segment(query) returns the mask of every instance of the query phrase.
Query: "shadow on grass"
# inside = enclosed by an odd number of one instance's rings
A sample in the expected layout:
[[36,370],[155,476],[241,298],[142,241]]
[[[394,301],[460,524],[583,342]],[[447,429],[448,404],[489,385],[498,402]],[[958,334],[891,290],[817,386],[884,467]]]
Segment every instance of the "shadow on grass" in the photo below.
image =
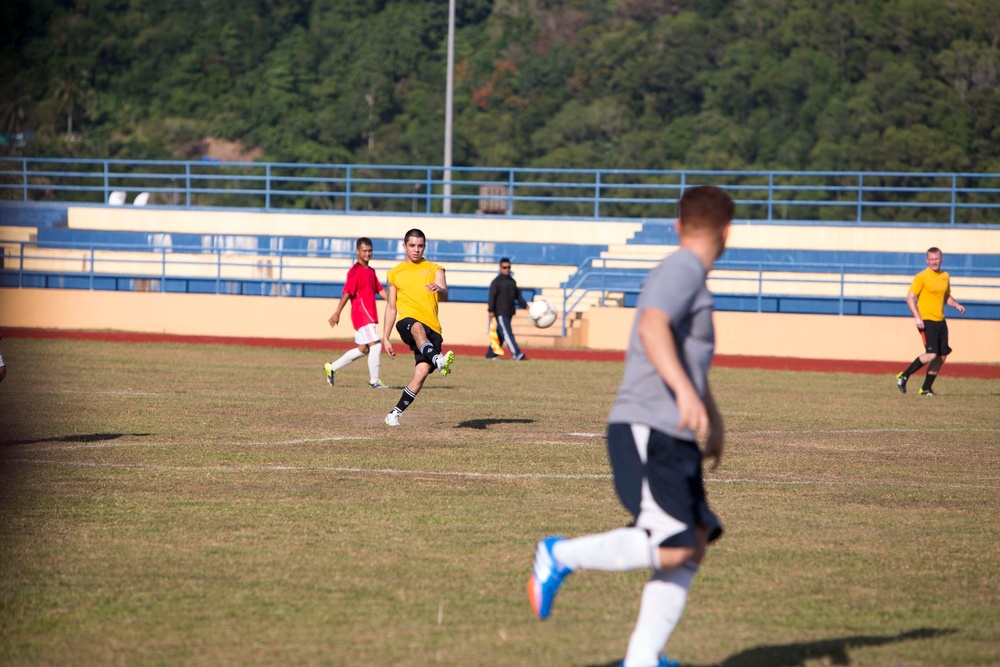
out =
[[463,421],[453,428],[467,428],[471,429],[484,430],[493,425],[500,424],[521,424],[534,423],[534,419],[475,419]]
[[[921,628],[889,636],[853,636],[807,642],[754,647],[733,655],[715,665],[700,666],[689,663],[681,663],[681,667],[803,667],[807,661],[827,658],[832,665],[848,665],[852,664],[848,649],[872,646],[876,646],[917,639],[927,639],[952,634],[957,631],[950,629]],[[608,663],[604,663],[590,667],[619,667],[621,660]]]
[[71,443],[87,443],[113,440],[124,437],[147,437],[153,435],[150,433],[132,433],[128,434],[118,433],[95,433],[91,434],[72,435],[41,438],[30,440],[11,441],[0,443],[0,446],[8,447],[44,443],[60,442]]

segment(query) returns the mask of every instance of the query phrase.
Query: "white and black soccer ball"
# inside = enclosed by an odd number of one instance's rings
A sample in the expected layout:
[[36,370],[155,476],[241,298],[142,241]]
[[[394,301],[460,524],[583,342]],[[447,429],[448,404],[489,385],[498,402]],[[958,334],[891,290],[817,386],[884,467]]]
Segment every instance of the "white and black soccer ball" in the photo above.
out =
[[536,300],[530,304],[528,311],[528,318],[537,328],[547,328],[553,325],[558,318],[558,314],[554,307],[547,300]]

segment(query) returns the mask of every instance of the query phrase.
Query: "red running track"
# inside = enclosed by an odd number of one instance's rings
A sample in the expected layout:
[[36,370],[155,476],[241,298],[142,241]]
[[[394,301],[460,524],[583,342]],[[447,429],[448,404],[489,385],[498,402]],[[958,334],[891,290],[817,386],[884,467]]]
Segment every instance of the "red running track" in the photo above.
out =
[[[347,349],[355,345],[351,340],[310,340],[183,335],[140,333],[8,328],[2,331],[9,338],[61,339],[132,343],[153,343],[157,342],[229,345],[301,349],[330,350]],[[887,374],[895,375],[908,361],[904,358],[897,362],[849,360],[809,359],[724,355],[717,355],[713,364],[718,367],[819,372],[837,372],[880,375]],[[624,351],[547,348],[537,348],[526,352],[531,359],[568,360],[619,362],[624,361]],[[1000,379],[1000,365],[957,363],[947,363],[946,372],[947,376],[988,379]],[[459,355],[484,356],[486,348],[485,342],[482,346],[459,346],[449,347]]]

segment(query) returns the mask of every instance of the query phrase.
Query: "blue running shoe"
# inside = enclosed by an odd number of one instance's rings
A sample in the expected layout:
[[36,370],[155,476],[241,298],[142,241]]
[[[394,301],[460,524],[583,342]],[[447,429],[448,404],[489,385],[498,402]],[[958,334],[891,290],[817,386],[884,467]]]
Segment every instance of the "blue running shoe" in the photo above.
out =
[[[672,660],[667,656],[663,656],[657,664],[656,667],[679,667],[679,662]],[[621,664],[621,667],[625,667],[625,663],[624,660]]]
[[324,363],[324,368],[326,372],[327,379],[331,387],[334,386],[334,380],[335,372],[332,368],[332,364],[328,363]]
[[567,538],[551,536],[540,541],[537,546],[533,572],[529,580],[527,588],[530,603],[535,614],[542,620],[548,619],[555,596],[565,577],[573,572],[570,568],[564,566],[557,561],[552,553],[553,545]]

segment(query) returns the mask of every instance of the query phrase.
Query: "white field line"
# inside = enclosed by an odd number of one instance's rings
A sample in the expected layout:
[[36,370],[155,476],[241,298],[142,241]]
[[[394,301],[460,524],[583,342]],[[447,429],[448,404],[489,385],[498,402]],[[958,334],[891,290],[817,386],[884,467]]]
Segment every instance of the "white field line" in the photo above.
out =
[[[817,429],[761,430],[749,431],[729,430],[726,435],[733,436],[819,434],[914,433],[944,432],[949,433],[958,431],[991,433],[1000,431],[999,428],[967,428],[955,429],[947,428],[901,429],[886,428],[876,429]],[[124,442],[117,439],[71,444],[58,444],[60,440],[55,438],[50,441],[40,439],[35,442],[15,446],[22,447],[25,452],[66,451],[123,447],[166,447],[182,445],[186,443],[168,442]],[[375,440],[375,437],[347,436],[333,436],[322,438],[312,438],[282,441],[218,442],[219,447],[259,447],[295,445],[326,442]],[[565,434],[569,437],[582,438],[605,438],[605,433],[572,432]]]
[[[116,440],[106,440],[86,443],[67,445],[61,445],[55,444],[36,447],[25,445],[25,451],[33,452],[56,451],[66,451],[121,447],[165,447],[178,446],[186,443],[134,442],[120,442]],[[244,446],[279,446],[340,441],[367,440],[375,440],[370,437],[351,437],[334,437],[266,442],[241,442],[219,443],[219,446],[227,447]]]
[[[861,434],[892,433],[965,432],[982,432],[991,433],[1000,431],[1000,427],[994,428],[971,428],[958,427],[954,428],[888,428],[866,429],[800,429],[746,430],[726,430],[726,435],[783,435],[806,434]],[[606,433],[567,433],[571,437],[593,438],[606,437]]]
[[[372,468],[317,466],[264,465],[258,466],[173,466],[154,464],[122,464],[31,459],[10,459],[10,463],[31,465],[107,469],[140,469],[179,472],[214,472],[237,473],[272,472],[322,472],[344,474],[391,475],[417,477],[486,479],[501,480],[543,479],[574,480],[611,480],[611,474],[502,473],[489,473],[469,471],[438,471]],[[870,482],[851,480],[826,481],[822,480],[778,480],[705,478],[706,483],[769,486],[797,486],[832,487],[845,486],[868,487],[891,487],[941,489],[981,489],[996,490],[996,485],[984,484],[897,482]]]

